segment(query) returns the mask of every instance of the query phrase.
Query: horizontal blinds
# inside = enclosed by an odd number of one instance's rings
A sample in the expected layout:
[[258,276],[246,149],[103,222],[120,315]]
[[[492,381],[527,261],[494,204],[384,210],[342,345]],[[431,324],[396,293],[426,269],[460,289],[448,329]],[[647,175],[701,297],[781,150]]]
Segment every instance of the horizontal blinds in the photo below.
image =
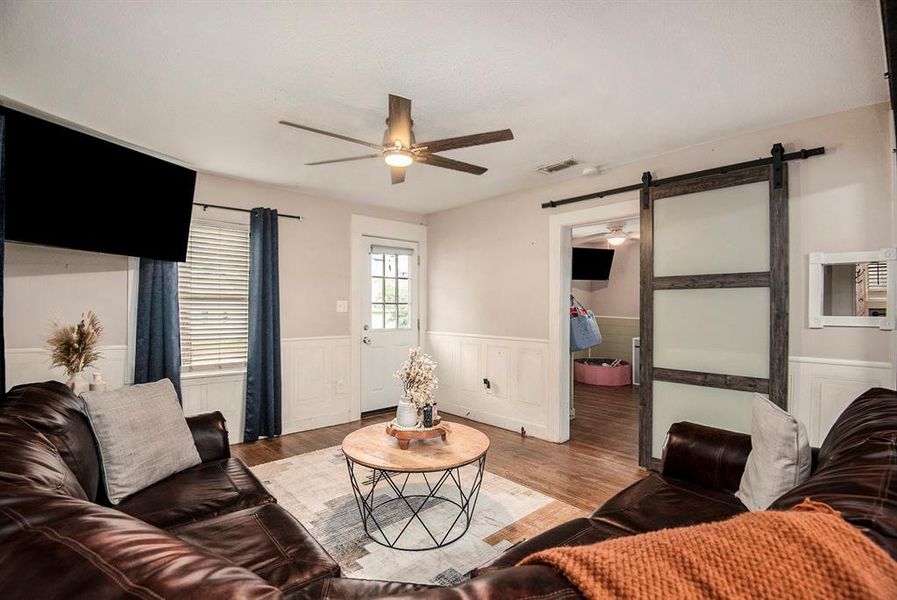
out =
[[249,228],[228,224],[195,222],[191,225],[186,263],[179,265],[179,289],[182,367],[186,370],[200,370],[242,365],[246,362],[248,338]]
[[868,285],[869,289],[887,289],[887,263],[885,262],[878,261],[868,263]]

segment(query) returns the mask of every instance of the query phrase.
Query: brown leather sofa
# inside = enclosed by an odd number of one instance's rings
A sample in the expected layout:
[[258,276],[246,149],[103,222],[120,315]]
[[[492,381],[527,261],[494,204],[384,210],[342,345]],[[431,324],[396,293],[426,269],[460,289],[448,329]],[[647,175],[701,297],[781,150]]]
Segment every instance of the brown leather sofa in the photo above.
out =
[[[688,423],[676,423],[671,429],[661,469],[623,491],[586,518],[575,519],[521,543],[473,573],[473,579],[460,586],[441,588],[340,578],[338,566],[294,518],[280,508],[243,463],[230,457],[224,420],[219,413],[188,418],[203,463],[147,488],[114,508],[108,506],[95,447],[82,402],[59,383],[42,383],[12,389],[0,411],[0,595],[5,598],[277,598],[329,599],[422,598],[441,600],[532,598],[581,598],[566,580],[545,566],[513,566],[532,552],[553,546],[586,544],[616,537],[728,518],[746,510],[734,496],[750,449],[750,436]],[[874,388],[856,400],[839,418],[816,455],[812,478],[777,500],[772,509],[788,509],[808,496],[829,504],[893,556],[897,557],[897,392]]]
[[[281,508],[242,461],[231,457],[224,419],[219,412],[187,418],[203,463],[165,479],[111,507],[106,496],[98,454],[83,402],[60,383],[49,382],[12,388],[0,409],[0,598],[255,598],[300,597],[301,589],[340,577],[339,566],[294,517]],[[388,582],[351,582],[351,593],[369,597],[415,591],[422,587]]]

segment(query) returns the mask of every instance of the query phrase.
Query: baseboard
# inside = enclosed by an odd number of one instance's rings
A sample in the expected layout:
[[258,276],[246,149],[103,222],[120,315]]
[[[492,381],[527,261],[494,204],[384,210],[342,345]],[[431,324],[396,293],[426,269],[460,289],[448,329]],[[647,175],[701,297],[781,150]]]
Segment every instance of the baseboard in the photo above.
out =
[[547,440],[547,426],[540,424],[517,419],[505,415],[497,414],[448,402],[439,401],[440,414],[446,413],[478,422],[508,430],[519,434],[522,428],[526,430],[526,436]]

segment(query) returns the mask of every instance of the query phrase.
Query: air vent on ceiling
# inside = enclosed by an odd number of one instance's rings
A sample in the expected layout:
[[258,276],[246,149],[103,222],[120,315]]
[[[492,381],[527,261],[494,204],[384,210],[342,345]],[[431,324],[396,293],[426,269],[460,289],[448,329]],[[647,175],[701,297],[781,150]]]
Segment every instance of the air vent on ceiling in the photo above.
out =
[[568,159],[557,163],[540,166],[537,171],[544,174],[552,174],[569,168],[580,163],[572,157]]

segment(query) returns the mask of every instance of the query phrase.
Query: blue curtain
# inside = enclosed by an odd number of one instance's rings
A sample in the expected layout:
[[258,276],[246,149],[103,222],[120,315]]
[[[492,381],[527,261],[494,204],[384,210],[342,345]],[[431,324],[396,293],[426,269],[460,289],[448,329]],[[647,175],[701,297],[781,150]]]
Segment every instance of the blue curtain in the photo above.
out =
[[278,247],[278,217],[276,209],[256,208],[251,211],[250,224],[250,263],[247,383],[244,441],[255,441],[261,436],[273,437],[281,434],[281,375]]
[[143,383],[152,382],[167,378],[172,381],[180,400],[181,396],[180,377],[180,343],[178,289],[178,269],[177,262],[140,258],[134,383]]
[[3,295],[4,291],[3,284],[3,272],[5,244],[5,117],[0,113],[0,394],[5,393],[6,389],[5,378],[5,346],[3,316]]

